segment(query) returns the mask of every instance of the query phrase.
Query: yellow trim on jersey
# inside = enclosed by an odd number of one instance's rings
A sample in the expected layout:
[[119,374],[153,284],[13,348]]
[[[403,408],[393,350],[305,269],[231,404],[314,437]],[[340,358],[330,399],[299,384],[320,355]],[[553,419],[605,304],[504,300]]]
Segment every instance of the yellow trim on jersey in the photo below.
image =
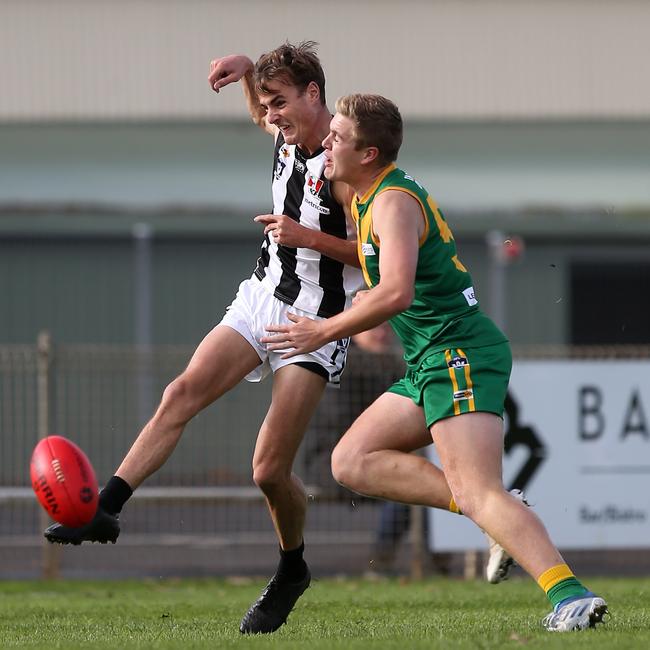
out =
[[396,169],[396,165],[392,163],[386,167],[377,178],[369,189],[365,192],[363,196],[359,198],[357,194],[354,200],[358,203],[364,204],[376,190],[379,185],[387,175],[391,172]]
[[[466,388],[468,391],[472,391],[472,397],[468,401],[469,412],[472,412],[476,410],[474,397],[473,394],[473,384],[472,380],[470,376],[470,364],[468,363],[464,368],[466,384]],[[460,356],[467,358],[465,354],[462,349],[456,349]]]
[[356,202],[353,202],[352,207],[352,215],[357,227],[357,252],[366,285],[370,288],[373,286],[366,264],[366,257],[363,251],[363,245],[367,240],[372,221],[370,212],[366,212],[366,217],[362,223],[360,222],[360,218]]
[[419,239],[418,243],[420,248],[425,243],[430,231],[430,224],[426,210],[422,201],[418,195],[409,189],[399,186],[387,186],[377,193],[378,196],[386,191],[391,190],[400,191],[406,193],[416,199],[421,209],[425,227],[423,233]]
[[[459,389],[454,370],[450,365],[451,359],[451,350],[447,349],[445,352],[445,358],[452,384],[453,394],[457,393]],[[460,410],[460,403],[454,400],[454,415],[459,415],[461,411]]]
[[357,226],[357,231],[358,229],[359,215],[356,197],[353,197],[350,207],[351,211],[351,215],[354,221]]

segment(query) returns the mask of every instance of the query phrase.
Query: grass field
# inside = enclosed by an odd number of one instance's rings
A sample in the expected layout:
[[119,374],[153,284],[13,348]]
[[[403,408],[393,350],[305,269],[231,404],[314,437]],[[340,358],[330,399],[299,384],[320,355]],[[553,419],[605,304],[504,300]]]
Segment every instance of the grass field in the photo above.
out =
[[244,638],[237,629],[241,614],[258,595],[264,583],[250,580],[182,580],[105,581],[101,582],[77,581],[45,582],[5,582],[0,587],[0,648],[207,648],[359,649],[466,648],[650,648],[650,579],[591,579],[587,585],[607,599],[612,615],[606,625],[580,633],[550,634],[542,629],[539,622],[549,609],[545,598],[530,580],[513,580],[498,586],[447,579],[433,579],[421,582],[342,580],[316,580],[299,602],[287,625],[273,635]]

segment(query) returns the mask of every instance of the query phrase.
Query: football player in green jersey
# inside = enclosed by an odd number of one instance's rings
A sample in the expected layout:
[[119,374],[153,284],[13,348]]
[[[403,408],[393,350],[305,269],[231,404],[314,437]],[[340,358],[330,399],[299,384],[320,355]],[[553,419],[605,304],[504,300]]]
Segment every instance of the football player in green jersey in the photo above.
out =
[[[402,141],[402,119],[394,103],[378,95],[351,95],[339,99],[324,146],[327,150],[326,178],[348,183],[355,193],[351,209],[357,223],[359,257],[369,290],[362,292],[348,311],[322,321],[292,315],[292,325],[269,325],[266,341],[273,350],[287,350],[286,357],[317,349],[328,341],[352,335],[389,320],[405,351],[407,374],[374,402],[351,426],[332,453],[332,468],[335,478],[346,487],[370,496],[462,512],[499,543],[535,579],[548,596],[554,610],[542,622],[552,632],[594,627],[608,611],[605,601],[587,590],[575,577],[551,541],[542,521],[519,499],[507,492],[502,485],[503,408],[511,367],[511,356],[507,339],[479,309],[469,273],[459,259],[451,230],[426,190],[394,164]],[[434,441],[443,469],[410,452]],[[441,503],[441,474],[450,488],[449,503]]]

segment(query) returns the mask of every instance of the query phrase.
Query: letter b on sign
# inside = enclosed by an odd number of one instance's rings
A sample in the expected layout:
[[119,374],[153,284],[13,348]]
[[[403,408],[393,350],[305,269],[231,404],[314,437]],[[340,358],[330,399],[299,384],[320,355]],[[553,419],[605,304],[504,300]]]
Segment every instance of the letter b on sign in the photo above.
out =
[[594,386],[582,386],[579,391],[579,407],[578,416],[579,420],[578,424],[579,438],[586,441],[598,439],[603,434],[605,427],[605,419],[601,410],[603,398],[600,389]]

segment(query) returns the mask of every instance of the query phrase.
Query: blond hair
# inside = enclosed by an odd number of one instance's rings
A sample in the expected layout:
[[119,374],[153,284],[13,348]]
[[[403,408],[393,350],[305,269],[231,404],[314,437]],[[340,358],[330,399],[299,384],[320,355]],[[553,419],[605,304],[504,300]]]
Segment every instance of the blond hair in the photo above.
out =
[[403,139],[403,125],[401,116],[398,108],[393,102],[382,96],[373,94],[352,94],[338,98],[336,104],[336,111],[343,116],[349,118],[354,124],[354,133],[357,150],[366,147],[375,147],[380,151],[377,160],[379,164],[386,165],[396,160]]

